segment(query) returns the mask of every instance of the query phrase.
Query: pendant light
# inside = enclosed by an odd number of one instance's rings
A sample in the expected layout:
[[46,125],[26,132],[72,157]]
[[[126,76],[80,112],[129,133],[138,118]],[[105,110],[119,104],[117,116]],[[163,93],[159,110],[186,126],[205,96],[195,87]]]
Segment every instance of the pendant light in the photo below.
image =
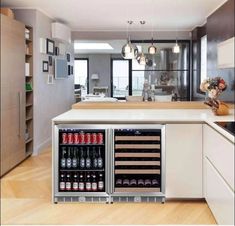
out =
[[[140,54],[138,54],[137,58],[136,58],[139,64],[142,65],[146,65],[147,61],[147,59],[145,55],[144,54],[143,49],[143,45],[141,49],[142,49],[142,50]],[[140,21],[140,24],[143,25],[147,22],[144,21]],[[143,41],[142,42],[143,44]]]
[[175,54],[180,53],[180,46],[178,44],[178,39],[177,41],[178,37],[177,39],[178,35],[178,30],[176,36],[176,41],[175,45],[172,50],[174,54],[175,53],[177,53]]
[[[154,46],[153,37],[153,18],[154,14],[153,9],[155,7],[152,7],[152,20],[151,24],[152,22],[151,28],[152,26],[151,30],[152,29],[151,33],[152,39],[152,43],[150,47],[149,45],[148,52],[148,53],[152,55],[156,54],[157,50],[158,49]],[[152,0],[152,4],[153,6],[153,2]]]
[[130,25],[134,22],[132,21],[127,21],[128,24],[127,29],[127,42],[122,48],[121,54],[124,59],[135,59],[137,57],[138,53],[138,47],[137,49],[136,45],[132,44],[131,41],[129,33],[129,25]]

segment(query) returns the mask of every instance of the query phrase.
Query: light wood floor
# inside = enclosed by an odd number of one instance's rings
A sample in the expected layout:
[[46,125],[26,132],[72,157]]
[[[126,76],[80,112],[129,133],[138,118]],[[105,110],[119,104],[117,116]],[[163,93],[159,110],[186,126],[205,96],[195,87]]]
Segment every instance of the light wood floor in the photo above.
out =
[[118,203],[110,205],[104,204],[51,204],[51,150],[47,149],[38,156],[31,157],[25,161],[8,174],[1,179],[1,223],[10,225],[17,224],[52,224],[56,225],[67,224],[214,224],[216,223],[206,203],[204,202],[187,202],[171,201],[164,204],[156,203],[137,204],[133,203]]

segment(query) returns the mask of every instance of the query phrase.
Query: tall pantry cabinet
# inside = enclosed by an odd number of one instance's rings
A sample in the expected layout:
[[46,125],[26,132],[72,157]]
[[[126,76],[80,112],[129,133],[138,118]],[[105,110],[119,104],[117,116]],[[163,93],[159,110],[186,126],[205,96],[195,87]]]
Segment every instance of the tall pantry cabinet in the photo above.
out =
[[3,175],[19,163],[25,158],[25,114],[26,116],[25,107],[25,36],[25,25],[4,15],[1,15],[1,96],[1,129],[0,133],[1,137],[0,143],[1,151],[1,175]]

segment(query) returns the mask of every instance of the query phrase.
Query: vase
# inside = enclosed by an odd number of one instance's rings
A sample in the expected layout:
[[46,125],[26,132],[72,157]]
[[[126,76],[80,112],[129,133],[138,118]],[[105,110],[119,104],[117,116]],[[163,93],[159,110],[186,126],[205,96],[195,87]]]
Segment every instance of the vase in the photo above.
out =
[[219,104],[218,108],[214,110],[213,109],[213,113],[217,116],[222,116],[229,115],[229,106],[223,102],[220,101]]

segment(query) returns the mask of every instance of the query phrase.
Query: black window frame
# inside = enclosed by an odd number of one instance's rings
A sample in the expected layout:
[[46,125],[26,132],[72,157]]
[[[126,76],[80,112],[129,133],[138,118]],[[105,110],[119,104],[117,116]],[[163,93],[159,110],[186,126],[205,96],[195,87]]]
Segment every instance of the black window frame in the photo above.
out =
[[79,60],[86,60],[87,62],[87,94],[89,94],[89,76],[90,78],[89,73],[89,58],[80,57],[76,57],[75,59],[74,57],[74,61]]

